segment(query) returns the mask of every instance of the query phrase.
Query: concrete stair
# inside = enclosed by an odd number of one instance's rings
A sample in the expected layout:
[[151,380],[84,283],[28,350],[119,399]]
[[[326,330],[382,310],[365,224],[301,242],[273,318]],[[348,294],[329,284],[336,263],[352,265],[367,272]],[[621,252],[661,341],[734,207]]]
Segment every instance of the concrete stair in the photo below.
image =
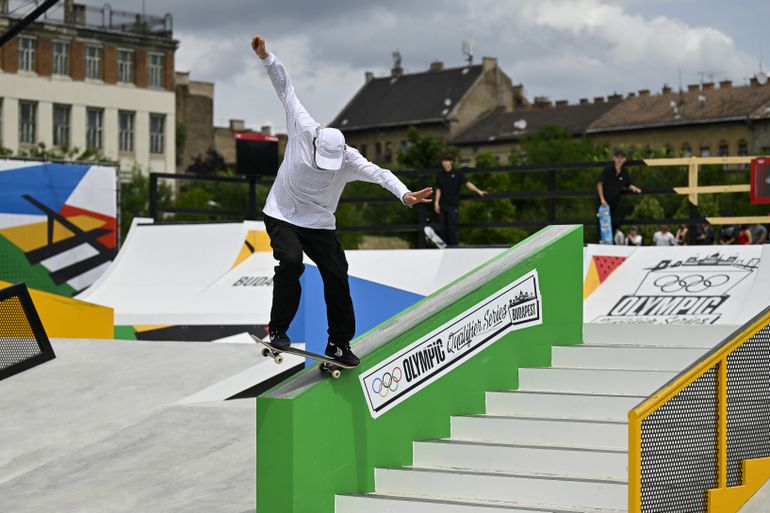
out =
[[551,368],[519,369],[519,390],[486,392],[486,414],[451,417],[451,437],[442,440],[418,441],[413,444],[413,464],[409,468],[375,468],[375,493],[336,496],[336,513],[366,512],[447,513],[483,512],[617,513],[627,510],[628,444],[627,412],[703,355],[718,340],[687,342],[680,338],[664,337],[635,341],[629,335],[612,341],[605,330],[593,339],[588,331],[585,345],[553,347]]

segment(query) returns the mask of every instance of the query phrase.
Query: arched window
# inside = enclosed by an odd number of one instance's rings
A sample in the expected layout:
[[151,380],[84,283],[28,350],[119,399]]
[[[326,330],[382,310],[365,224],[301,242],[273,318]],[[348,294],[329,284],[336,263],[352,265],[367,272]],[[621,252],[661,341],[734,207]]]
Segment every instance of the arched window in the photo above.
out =
[[746,140],[741,138],[738,142],[737,147],[737,155],[740,156],[747,156],[748,154],[748,144]]
[[718,148],[719,156],[728,156],[729,154],[729,144],[724,140],[720,140]]
[[710,145],[707,141],[702,141],[700,144],[700,156],[703,157],[707,157],[711,156],[711,152]]
[[681,153],[682,157],[688,158],[692,156],[692,151],[691,147],[689,143],[685,142],[684,144],[683,142],[681,149]]

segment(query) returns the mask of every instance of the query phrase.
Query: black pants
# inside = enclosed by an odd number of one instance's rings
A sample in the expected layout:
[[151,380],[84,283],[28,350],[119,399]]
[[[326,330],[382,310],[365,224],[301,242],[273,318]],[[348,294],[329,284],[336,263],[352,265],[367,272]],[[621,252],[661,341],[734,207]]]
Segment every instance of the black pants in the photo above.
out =
[[439,215],[439,236],[446,242],[448,246],[455,246],[459,245],[459,206],[440,206]]
[[271,332],[286,332],[295,316],[299,306],[301,294],[300,277],[304,271],[303,252],[318,266],[323,282],[328,324],[328,339],[338,344],[347,344],[355,335],[355,318],[348,280],[348,264],[343,250],[336,236],[336,231],[304,228],[264,215],[264,220],[273,250],[273,257],[280,262],[275,268],[273,287],[273,298],[269,328]]

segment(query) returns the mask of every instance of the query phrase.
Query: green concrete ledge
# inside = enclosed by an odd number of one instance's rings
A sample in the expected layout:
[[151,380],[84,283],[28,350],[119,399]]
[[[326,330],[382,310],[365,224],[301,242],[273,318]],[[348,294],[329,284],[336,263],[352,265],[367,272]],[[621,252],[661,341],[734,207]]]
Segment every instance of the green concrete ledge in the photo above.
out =
[[[582,226],[551,226],[537,233],[449,285],[354,340],[354,349],[363,361],[359,368],[344,373],[338,381],[322,375],[314,365],[259,397],[257,403],[257,513],[299,513],[334,512],[334,495],[374,491],[373,468],[411,465],[413,441],[449,437],[450,416],[483,413],[485,391],[515,389],[518,385],[517,368],[550,365],[551,347],[556,344],[579,344],[582,340]],[[542,305],[542,324],[510,332],[455,366],[447,373],[376,418],[370,413],[359,376],[471,308],[488,300],[532,270],[536,270]]]

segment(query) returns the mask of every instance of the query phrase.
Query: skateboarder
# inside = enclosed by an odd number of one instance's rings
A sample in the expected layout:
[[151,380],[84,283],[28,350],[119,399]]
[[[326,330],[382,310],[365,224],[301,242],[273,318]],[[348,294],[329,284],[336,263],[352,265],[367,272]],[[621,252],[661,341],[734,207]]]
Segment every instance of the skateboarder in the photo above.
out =
[[[632,179],[625,165],[626,158],[624,152],[619,149],[615,149],[613,157],[614,162],[605,167],[602,172],[597,183],[597,187],[598,199],[601,206],[608,206],[610,210],[610,214],[612,222],[612,233],[615,233],[622,221],[622,215],[619,209],[620,200],[622,195],[627,192],[636,193],[641,193],[641,189],[632,184]],[[601,234],[601,227],[599,231]]]
[[280,263],[275,269],[273,299],[269,325],[270,343],[278,349],[287,349],[291,343],[286,333],[298,309],[301,294],[300,277],[304,270],[303,251],[318,267],[323,281],[328,323],[328,344],[324,353],[347,365],[356,365],[360,362],[349,347],[355,332],[355,319],[348,281],[348,263],[336,235],[336,221],[334,213],[345,184],[357,180],[377,183],[391,192],[407,206],[430,202],[431,187],[413,193],[389,171],[369,162],[355,149],[346,145],[343,134],[338,129],[321,127],[310,115],[299,101],[284,65],[266,48],[265,39],[258,35],[251,40],[252,49],[261,60],[281,102],[285,106],[288,140],[283,160],[263,210],[265,223],[275,258]]

